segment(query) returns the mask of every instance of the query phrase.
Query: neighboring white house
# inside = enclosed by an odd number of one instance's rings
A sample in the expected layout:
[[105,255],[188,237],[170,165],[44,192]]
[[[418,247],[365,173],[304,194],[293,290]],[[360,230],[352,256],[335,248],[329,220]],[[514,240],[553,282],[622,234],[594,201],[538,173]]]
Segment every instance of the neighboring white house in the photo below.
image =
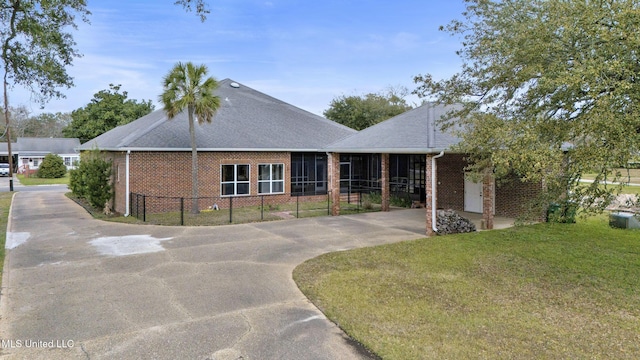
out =
[[61,157],[68,170],[74,169],[76,164],[81,159],[77,149],[80,145],[79,138],[35,138],[19,137],[16,141],[15,149],[11,152],[17,155],[17,161],[16,166],[19,173],[29,172],[37,170],[47,154],[55,154]]

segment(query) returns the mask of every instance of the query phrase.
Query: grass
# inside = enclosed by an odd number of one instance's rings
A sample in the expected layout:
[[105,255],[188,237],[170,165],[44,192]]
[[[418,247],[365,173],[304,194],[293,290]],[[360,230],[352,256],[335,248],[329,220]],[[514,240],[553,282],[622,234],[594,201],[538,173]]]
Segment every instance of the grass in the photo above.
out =
[[640,232],[609,228],[605,216],[599,216],[574,224],[540,224],[495,231],[445,236],[329,254],[307,261],[295,269],[294,278],[301,290],[333,321],[355,339],[384,359],[463,359],[474,358],[509,359],[535,358],[541,359],[578,358],[609,359],[634,359],[640,356]]
[[64,177],[55,179],[38,178],[33,176],[29,177],[25,177],[25,175],[21,174],[17,174],[17,177],[21,184],[26,186],[41,185],[69,185],[69,172]]
[[[295,203],[289,204],[282,204],[270,209],[266,206],[263,212],[260,206],[249,206],[234,208],[232,212],[232,222],[229,221],[230,218],[229,209],[213,210],[205,210],[196,215],[185,212],[184,217],[184,221],[185,225],[194,226],[202,226],[236,224],[264,221],[270,221],[279,220],[296,217],[301,218],[324,216],[328,216],[327,203],[323,201],[319,202],[301,202],[297,208]],[[180,211],[175,212],[170,212],[154,214],[147,214],[146,219],[148,223],[163,225],[180,225]],[[353,204],[348,204],[345,202],[341,204],[341,214],[349,214],[361,212],[375,211],[379,211],[380,206],[374,206],[370,209],[364,209]]]
[[[621,169],[623,168],[617,170],[623,175],[623,180],[632,183],[640,184],[640,169]],[[594,180],[595,178],[595,174],[586,174],[581,177],[586,180]]]
[[[623,181],[634,184],[640,184],[640,169],[618,169],[623,176]],[[622,194],[631,194],[640,195],[640,186],[624,186],[622,190]],[[595,174],[586,174],[582,176],[582,180],[595,180]]]
[[[202,210],[198,215],[190,214],[187,208],[183,215],[184,225],[191,226],[210,226],[279,220],[296,217],[301,218],[324,216],[328,216],[327,201],[301,202],[297,205],[294,203],[266,206],[263,212],[260,206],[248,206],[233,208],[232,222],[229,221],[230,217],[229,209],[211,210]],[[146,213],[146,221],[142,221],[143,213],[139,214],[140,220],[134,216],[106,215],[99,209],[93,207],[84,200],[78,198],[71,193],[65,195],[82,206],[96,219],[131,224],[146,224],[176,226],[181,225],[181,211],[169,211],[161,213]],[[365,212],[380,211],[380,205],[373,204],[365,208],[354,203],[341,202],[341,215]]]
[[631,194],[640,195],[640,186],[625,186],[623,189],[622,193],[625,194]]
[[9,211],[11,204],[12,198],[14,194],[13,192],[2,192],[0,195],[0,284],[1,286],[5,252],[6,234],[8,221]]

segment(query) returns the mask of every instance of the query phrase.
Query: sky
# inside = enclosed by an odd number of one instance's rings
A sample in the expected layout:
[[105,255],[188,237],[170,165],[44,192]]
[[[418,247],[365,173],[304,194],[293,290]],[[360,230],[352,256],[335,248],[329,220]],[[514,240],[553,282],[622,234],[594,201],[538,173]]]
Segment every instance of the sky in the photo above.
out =
[[[207,65],[210,75],[219,80],[228,78],[320,116],[336,97],[384,92],[390,87],[404,87],[412,91],[418,86],[412,81],[415,75],[430,73],[437,79],[447,78],[459,71],[462,62],[454,53],[460,49],[460,39],[438,30],[440,26],[462,17],[463,0],[320,0],[207,0],[211,11],[205,22],[175,4],[173,0],[87,0],[90,24],[80,23],[77,30],[71,32],[82,55],[66,70],[74,79],[75,87],[63,90],[67,98],[49,101],[43,109],[31,99],[28,92],[16,86],[9,94],[11,106],[24,105],[34,114],[45,112],[69,112],[87,105],[97,91],[109,89],[109,84],[120,84],[131,100],[151,100],[159,110],[158,97],[162,91],[161,80],[178,61]],[[407,99],[411,104],[420,101],[411,95]]]

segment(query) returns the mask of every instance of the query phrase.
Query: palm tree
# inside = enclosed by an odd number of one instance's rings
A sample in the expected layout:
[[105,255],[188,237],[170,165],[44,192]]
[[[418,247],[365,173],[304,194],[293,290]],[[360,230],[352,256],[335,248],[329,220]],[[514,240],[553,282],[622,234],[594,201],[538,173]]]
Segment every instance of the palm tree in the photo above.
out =
[[184,63],[179,62],[173,68],[163,79],[163,92],[160,96],[160,100],[169,119],[171,119],[186,109],[188,113],[189,130],[192,152],[192,213],[197,214],[199,210],[198,201],[198,172],[197,149],[194,121],[194,114],[199,124],[211,123],[214,114],[220,106],[220,99],[212,93],[219,85],[213,77],[206,77],[208,70],[205,64],[197,66],[190,62]]

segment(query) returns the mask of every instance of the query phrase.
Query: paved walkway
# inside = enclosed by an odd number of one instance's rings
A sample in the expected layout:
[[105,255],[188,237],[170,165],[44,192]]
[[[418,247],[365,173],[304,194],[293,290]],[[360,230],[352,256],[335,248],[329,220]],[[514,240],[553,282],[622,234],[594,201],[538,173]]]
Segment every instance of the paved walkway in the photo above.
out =
[[0,321],[1,356],[12,359],[357,359],[369,358],[302,295],[291,278],[292,270],[305,260],[327,252],[419,238],[424,234],[424,209],[403,210],[336,217],[327,217],[215,227],[180,227],[140,226],[111,223],[94,220],[60,191],[17,193],[14,199],[7,237],[7,249],[0,302]]

